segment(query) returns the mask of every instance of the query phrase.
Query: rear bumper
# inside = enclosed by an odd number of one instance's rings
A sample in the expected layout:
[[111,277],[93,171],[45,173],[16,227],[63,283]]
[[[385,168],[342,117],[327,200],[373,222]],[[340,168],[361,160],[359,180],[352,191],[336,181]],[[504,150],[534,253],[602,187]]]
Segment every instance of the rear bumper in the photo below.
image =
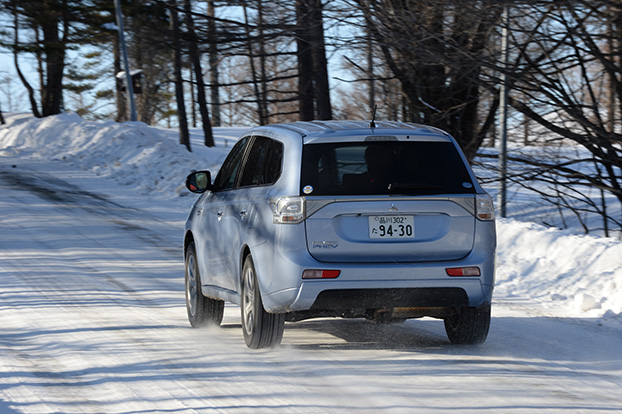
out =
[[477,306],[491,302],[493,290],[492,286],[483,285],[479,279],[460,279],[460,281],[436,279],[426,280],[395,280],[339,282],[335,280],[323,280],[303,282],[298,289],[288,289],[263,297],[264,305],[268,311],[280,313],[316,309],[332,310],[358,308],[426,307]]

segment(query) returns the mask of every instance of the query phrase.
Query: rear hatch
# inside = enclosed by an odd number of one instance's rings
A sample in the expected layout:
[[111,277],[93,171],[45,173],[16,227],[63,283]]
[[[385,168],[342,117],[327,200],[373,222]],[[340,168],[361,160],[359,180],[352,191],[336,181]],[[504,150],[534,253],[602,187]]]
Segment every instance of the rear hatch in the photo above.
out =
[[474,239],[475,218],[468,207],[473,204],[473,196],[450,199],[430,198],[383,200],[344,199],[332,201],[324,200],[307,200],[308,208],[317,209],[306,221],[307,247],[312,256],[320,262],[414,262],[455,260],[465,257],[472,250]]
[[475,226],[474,207],[475,189],[468,169],[452,140],[437,137],[422,139],[411,136],[405,138],[389,137],[385,140],[309,143],[304,146],[302,164],[300,194],[306,197],[307,218],[306,223],[307,246],[311,255],[319,261],[333,262],[413,262],[455,260],[465,257],[473,247]]

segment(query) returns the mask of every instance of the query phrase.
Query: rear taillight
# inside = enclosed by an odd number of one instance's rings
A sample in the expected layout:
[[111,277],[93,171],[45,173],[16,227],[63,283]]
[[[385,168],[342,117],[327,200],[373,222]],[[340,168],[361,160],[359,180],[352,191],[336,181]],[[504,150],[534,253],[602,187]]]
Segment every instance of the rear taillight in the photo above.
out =
[[464,276],[469,277],[480,276],[481,274],[480,269],[477,267],[462,267],[460,268],[447,268],[446,271],[447,275],[452,276]]
[[476,194],[476,217],[481,220],[490,221],[495,219],[495,212],[493,202],[491,197],[487,194]]
[[291,197],[275,197],[270,200],[270,204],[273,214],[273,222],[281,224],[294,224],[302,222],[305,218],[305,201],[304,197],[293,196]]
[[323,270],[307,269],[303,271],[302,276],[303,279],[332,279],[337,278],[340,274],[340,270]]

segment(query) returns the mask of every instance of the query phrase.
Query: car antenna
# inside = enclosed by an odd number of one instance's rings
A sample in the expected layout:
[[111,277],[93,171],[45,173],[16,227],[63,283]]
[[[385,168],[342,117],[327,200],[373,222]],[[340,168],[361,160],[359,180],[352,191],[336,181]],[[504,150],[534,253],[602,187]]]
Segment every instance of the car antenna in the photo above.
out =
[[377,107],[377,105],[375,104],[373,109],[371,123],[370,121],[369,127],[372,128],[376,128],[375,119]]

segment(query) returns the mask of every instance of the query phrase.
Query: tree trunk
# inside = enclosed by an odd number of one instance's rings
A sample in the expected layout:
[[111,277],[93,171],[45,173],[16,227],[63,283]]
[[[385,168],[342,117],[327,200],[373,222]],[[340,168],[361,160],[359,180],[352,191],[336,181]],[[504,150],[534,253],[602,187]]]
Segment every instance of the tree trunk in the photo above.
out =
[[249,59],[250,69],[253,89],[257,106],[257,113],[259,124],[262,125],[266,124],[266,115],[262,104],[260,88],[256,70],[254,58],[256,57],[253,49],[252,38],[250,28],[250,23],[248,17],[247,6],[244,4],[243,8],[246,34],[247,52]]
[[184,0],[184,5],[189,38],[189,48],[190,56],[192,61],[197,84],[197,97],[204,135],[204,144],[209,147],[214,147],[214,142],[207,104],[205,89],[205,85],[202,72],[200,51],[199,53],[197,42],[197,38],[194,27],[194,21],[191,8],[190,0]]
[[208,19],[207,23],[208,29],[209,56],[210,78],[210,87],[212,110],[212,123],[216,128],[221,126],[220,102],[219,87],[219,79],[218,44],[216,32],[215,13],[215,7],[214,0],[207,0],[207,11]]
[[[611,61],[615,69],[614,73],[610,73],[610,86],[612,98],[613,114],[613,120],[622,115],[622,81],[619,80],[619,75],[621,71],[622,63],[622,6],[619,0],[613,12],[615,17],[612,26],[611,38],[612,52]],[[618,122],[612,122],[612,127],[610,128],[610,132],[615,133],[615,124]],[[615,107],[617,103],[617,109]]]
[[297,34],[296,38],[297,48],[298,72],[299,110],[299,119],[302,121],[312,121],[315,117],[315,111],[314,107],[315,99],[313,80],[313,57],[311,49],[311,41],[308,30],[308,18],[309,12],[306,0],[296,0]]
[[63,86],[63,79],[65,63],[66,47],[66,38],[69,28],[67,4],[66,0],[63,3],[63,15],[62,19],[63,29],[63,33],[62,38],[59,34],[58,19],[52,16],[48,19],[44,21],[41,27],[43,34],[43,48],[46,58],[46,83],[42,91],[42,116],[47,116],[61,113]]
[[[197,104],[195,90],[195,83],[196,85],[194,67],[189,68],[189,73],[190,79],[189,83],[190,87],[191,109],[191,114],[192,128],[196,128],[197,126],[196,108]],[[190,57],[192,61],[192,56],[190,56]]]
[[260,93],[258,97],[266,123],[270,123],[267,99],[268,94],[267,89],[266,55],[265,44],[263,10],[263,0],[257,0],[257,6],[258,20],[257,25],[259,33],[258,36],[259,58],[260,70]]
[[325,47],[324,32],[321,0],[309,0],[309,18],[310,30],[312,38],[311,43],[313,63],[314,87],[315,97],[317,104],[317,119],[324,120],[328,120],[332,119],[332,112],[330,98],[330,91]]
[[191,149],[186,111],[185,107],[183,86],[182,69],[182,54],[180,36],[179,22],[177,10],[176,0],[169,0],[169,8],[171,19],[171,27],[173,43],[174,78],[178,120],[180,133],[180,144],[185,145],[189,152]]

